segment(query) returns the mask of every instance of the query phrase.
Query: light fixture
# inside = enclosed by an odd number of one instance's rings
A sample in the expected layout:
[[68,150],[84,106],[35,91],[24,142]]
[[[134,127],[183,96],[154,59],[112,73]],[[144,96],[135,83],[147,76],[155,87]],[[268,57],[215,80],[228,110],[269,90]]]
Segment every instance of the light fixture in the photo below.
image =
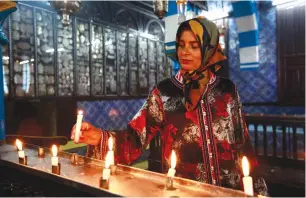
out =
[[177,8],[178,20],[178,24],[180,24],[186,20],[186,15],[187,5],[186,7],[187,3],[187,0],[177,0]]
[[62,25],[64,26],[68,26],[70,23],[70,17],[73,13],[78,11],[80,8],[81,4],[81,0],[75,1],[71,1],[65,0],[63,1],[57,0],[55,1],[49,1],[50,5],[55,9],[59,12],[58,13],[62,15]]
[[162,19],[168,11],[168,0],[153,0],[153,5],[154,13],[159,17],[157,18]]

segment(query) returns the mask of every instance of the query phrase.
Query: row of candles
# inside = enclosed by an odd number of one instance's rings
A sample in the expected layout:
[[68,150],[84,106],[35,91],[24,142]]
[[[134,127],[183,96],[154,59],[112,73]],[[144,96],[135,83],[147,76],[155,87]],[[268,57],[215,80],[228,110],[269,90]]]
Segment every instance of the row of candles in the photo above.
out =
[[[110,176],[116,173],[116,168],[114,160],[113,139],[111,136],[108,141],[108,145],[109,149],[106,155],[105,161],[105,165],[103,169],[102,176],[100,179],[100,187],[105,189],[109,189]],[[250,196],[254,196],[253,185],[252,177],[249,174],[249,163],[245,155],[242,159],[242,168],[244,176],[243,181],[244,190],[245,194]],[[175,167],[177,161],[175,152],[172,149],[171,158],[171,166],[169,169],[167,174],[166,187],[169,191],[174,189],[173,184],[173,179],[175,175],[176,171]],[[58,161],[57,152],[57,148],[54,144],[52,147],[52,153],[53,155],[51,159],[52,169],[52,173],[60,174],[60,164]],[[83,111],[78,111],[76,126],[75,137],[74,141],[77,143],[79,142],[80,133],[83,116]],[[27,157],[22,149],[22,143],[17,138],[16,143],[18,149],[19,163],[26,165],[27,161]],[[39,148],[38,155],[39,157],[43,157],[44,153],[42,148]]]
[[[51,164],[52,166],[52,173],[56,174],[60,174],[60,164],[57,156],[58,150],[56,145],[53,145],[51,150],[52,150]],[[27,165],[27,155],[26,157],[25,152],[23,149],[22,142],[18,139],[16,139],[16,145],[18,150],[18,154],[19,162],[20,164]],[[43,158],[45,156],[44,153],[44,149],[40,147],[38,149],[38,156],[39,158]]]
[[[109,189],[109,185],[110,175],[116,173],[116,167],[114,161],[113,138],[109,137],[108,144],[109,150],[106,156],[105,161],[105,165],[103,169],[102,176],[100,179],[100,187],[102,188]],[[244,176],[243,179],[244,191],[247,195],[254,196],[252,177],[249,176],[249,164],[247,158],[244,156],[242,159],[242,167]],[[167,189],[170,190],[174,189],[173,184],[173,179],[175,175],[176,171],[175,169],[177,160],[174,150],[172,150],[171,157],[171,166],[168,171],[167,175],[166,186]],[[51,165],[52,163],[52,173],[56,174],[60,174],[60,164],[57,155],[57,149],[56,145],[53,145],[51,151],[52,149]],[[17,139],[16,141],[16,145],[18,149],[19,164],[27,165],[27,157],[22,147],[22,142]],[[44,157],[44,152],[43,148],[38,148],[38,157]]]
[[[114,174],[115,172],[114,154],[113,147],[113,140],[111,136],[108,141],[109,150],[106,156],[105,163],[105,167],[104,167],[102,176],[100,182],[100,187],[108,189],[109,187],[109,180],[111,173]],[[243,178],[243,183],[245,195],[246,194],[250,196],[254,196],[253,183],[252,178],[249,174],[249,163],[245,155],[242,159],[242,168],[244,177]],[[176,171],[175,169],[176,165],[176,161],[177,161],[175,152],[172,149],[171,158],[171,166],[169,169],[167,174],[166,187],[169,191],[170,190],[176,189],[173,187],[173,179],[175,175]],[[84,111],[80,110],[78,112],[76,125],[75,138],[74,140],[77,144],[79,141],[80,133],[83,116],[83,112]]]

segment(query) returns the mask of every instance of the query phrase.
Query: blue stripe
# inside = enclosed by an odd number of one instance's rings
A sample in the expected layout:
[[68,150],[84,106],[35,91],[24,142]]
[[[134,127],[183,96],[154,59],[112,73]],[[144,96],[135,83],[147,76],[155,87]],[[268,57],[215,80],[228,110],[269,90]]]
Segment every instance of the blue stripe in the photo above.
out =
[[166,50],[165,53],[168,54],[176,54],[176,50],[174,49],[170,49],[172,50]]
[[258,67],[246,68],[240,67],[240,70],[247,71],[254,71],[258,70],[259,66]]
[[176,42],[174,41],[170,41],[172,42],[168,42],[164,44],[169,47],[170,46],[175,46],[176,44]]
[[177,13],[177,6],[176,1],[168,1],[168,11],[165,16],[166,17],[170,16],[178,14]]
[[258,64],[259,66],[259,62],[249,62],[251,63],[247,63],[239,64],[243,66],[252,65]]
[[252,30],[254,31],[242,32],[244,33],[239,33],[239,44],[240,48],[246,47],[257,46],[259,44],[258,31],[256,30]]
[[234,17],[238,17],[251,15],[256,12],[256,6],[254,2],[246,1],[239,1],[232,3],[234,13]]

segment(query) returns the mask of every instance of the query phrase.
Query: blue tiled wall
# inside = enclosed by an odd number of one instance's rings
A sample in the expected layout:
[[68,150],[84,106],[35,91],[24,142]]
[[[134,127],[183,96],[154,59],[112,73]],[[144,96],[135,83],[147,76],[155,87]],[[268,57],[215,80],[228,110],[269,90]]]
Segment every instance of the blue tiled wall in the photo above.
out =
[[[277,102],[277,56],[276,45],[277,47],[276,38],[276,8],[271,6],[271,2],[260,2],[258,7],[259,9],[259,33],[260,43],[259,48],[260,66],[257,71],[241,71],[239,64],[239,47],[237,29],[235,22],[233,18],[229,18],[229,50],[228,48],[229,70],[230,78],[236,85],[243,103],[252,103]],[[282,113],[290,114],[305,114],[305,107],[288,107],[266,106],[244,106],[244,113],[284,114]]]
[[237,28],[234,19],[232,18],[229,19],[229,61],[230,69],[229,67],[230,78],[236,85],[238,88],[242,102],[277,102],[277,67],[276,60],[277,62],[276,53],[276,11],[274,7],[263,11],[259,10],[259,22],[260,34],[259,32],[260,40],[259,50],[260,64],[260,68],[256,71],[240,71],[239,56],[239,44],[238,39]]
[[84,117],[84,121],[90,122],[95,126],[104,129],[112,130],[113,129],[120,130],[125,129],[127,124],[139,110],[145,101],[145,99],[135,99],[133,100],[116,100],[94,101],[86,101],[78,102],[78,108],[83,109],[85,113]]

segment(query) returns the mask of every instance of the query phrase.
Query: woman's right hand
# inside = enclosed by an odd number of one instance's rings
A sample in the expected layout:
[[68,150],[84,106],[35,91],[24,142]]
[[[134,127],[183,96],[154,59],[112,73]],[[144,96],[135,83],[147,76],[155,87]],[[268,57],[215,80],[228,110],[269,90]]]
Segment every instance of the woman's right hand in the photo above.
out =
[[[100,129],[95,127],[91,124],[87,122],[82,122],[80,131],[80,135],[78,143],[83,143],[91,145],[98,145],[100,142],[102,134]],[[75,133],[76,129],[76,126],[74,125],[71,131],[71,139],[74,140]]]

